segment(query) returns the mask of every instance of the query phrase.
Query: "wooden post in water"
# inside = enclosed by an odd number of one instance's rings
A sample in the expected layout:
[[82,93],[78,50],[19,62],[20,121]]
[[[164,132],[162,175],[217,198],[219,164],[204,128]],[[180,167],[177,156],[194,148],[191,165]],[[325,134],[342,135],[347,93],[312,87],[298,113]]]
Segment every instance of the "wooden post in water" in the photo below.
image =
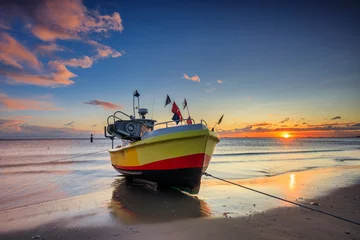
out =
[[93,134],[91,134],[90,139],[91,144],[93,141]]

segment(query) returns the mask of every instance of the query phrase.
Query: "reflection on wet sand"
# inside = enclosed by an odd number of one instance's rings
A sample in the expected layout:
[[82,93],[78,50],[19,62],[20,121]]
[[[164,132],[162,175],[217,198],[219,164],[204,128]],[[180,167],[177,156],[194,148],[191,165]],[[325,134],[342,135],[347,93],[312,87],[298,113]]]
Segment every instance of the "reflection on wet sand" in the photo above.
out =
[[199,199],[195,196],[191,196],[177,190],[168,188],[166,189],[155,189],[143,183],[129,183],[124,179],[117,179],[114,183],[114,189],[112,199],[110,205],[109,204],[110,211],[114,218],[124,223],[137,223],[164,222],[182,219],[204,217],[211,215],[210,209],[204,201]]

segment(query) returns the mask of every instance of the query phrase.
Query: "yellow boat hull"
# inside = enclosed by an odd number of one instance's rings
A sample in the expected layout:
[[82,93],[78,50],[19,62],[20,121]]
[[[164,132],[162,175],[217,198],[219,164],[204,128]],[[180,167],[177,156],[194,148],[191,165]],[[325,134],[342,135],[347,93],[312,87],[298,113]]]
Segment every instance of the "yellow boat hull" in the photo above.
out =
[[218,135],[204,126],[203,129],[176,132],[148,138],[123,147],[109,150],[112,164],[115,169],[126,176],[135,176],[147,180],[156,182],[160,185],[164,185],[176,187],[186,190],[192,193],[197,193],[199,190],[201,177],[207,168],[216,145],[220,140]]

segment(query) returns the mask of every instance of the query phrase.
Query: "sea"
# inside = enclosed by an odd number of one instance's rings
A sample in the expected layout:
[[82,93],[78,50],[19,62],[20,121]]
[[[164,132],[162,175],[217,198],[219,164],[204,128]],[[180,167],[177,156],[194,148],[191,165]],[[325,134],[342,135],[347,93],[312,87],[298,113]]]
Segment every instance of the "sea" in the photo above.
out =
[[[111,165],[107,149],[111,147],[111,142],[107,139],[95,139],[93,143],[88,140],[54,140],[0,140],[0,211],[6,211],[12,209],[78,196],[113,188],[121,177],[119,173],[115,171]],[[360,165],[360,138],[354,138],[257,138],[223,138],[216,148],[207,172],[218,177],[233,180],[254,181],[280,175],[291,173],[290,180],[295,177],[294,173],[318,169],[332,169],[337,168],[356,169],[350,172],[345,172],[338,179],[346,178],[348,183],[352,181],[358,181],[360,176],[359,170],[355,168]],[[199,194],[200,198],[208,199],[208,205],[217,195],[213,180],[205,176],[202,181],[203,185]],[[115,145],[121,143],[115,141]]]

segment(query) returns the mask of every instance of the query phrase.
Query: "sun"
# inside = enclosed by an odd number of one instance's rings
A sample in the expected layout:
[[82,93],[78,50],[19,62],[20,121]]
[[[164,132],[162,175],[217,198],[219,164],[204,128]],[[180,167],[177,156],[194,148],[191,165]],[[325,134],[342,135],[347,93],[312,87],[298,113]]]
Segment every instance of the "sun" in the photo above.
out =
[[283,133],[282,136],[284,138],[290,138],[291,136],[291,135],[287,133]]

